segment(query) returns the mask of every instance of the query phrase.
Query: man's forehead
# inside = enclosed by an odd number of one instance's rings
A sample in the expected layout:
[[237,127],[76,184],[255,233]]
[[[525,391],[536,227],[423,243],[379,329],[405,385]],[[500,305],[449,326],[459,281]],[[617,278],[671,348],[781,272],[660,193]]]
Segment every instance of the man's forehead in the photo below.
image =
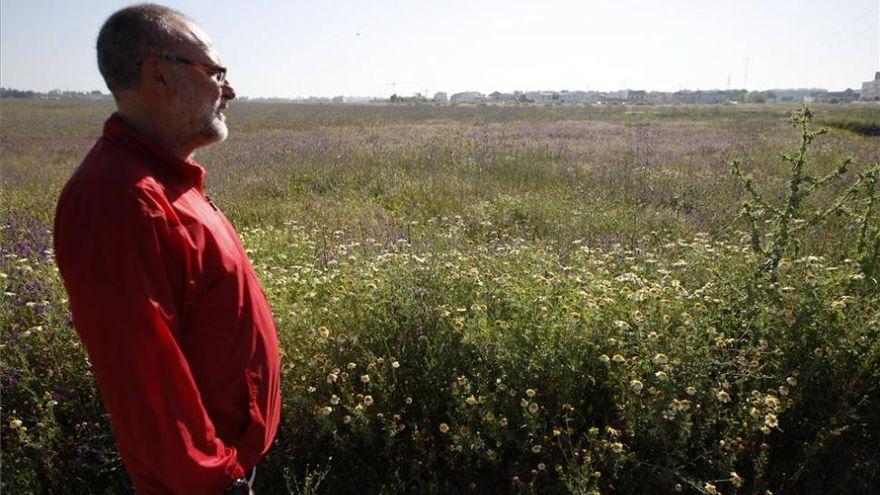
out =
[[219,58],[216,52],[213,42],[208,34],[195,23],[187,19],[183,19],[181,23],[181,31],[185,34],[188,39],[181,48],[186,51],[191,55],[203,54],[216,63],[219,63]]

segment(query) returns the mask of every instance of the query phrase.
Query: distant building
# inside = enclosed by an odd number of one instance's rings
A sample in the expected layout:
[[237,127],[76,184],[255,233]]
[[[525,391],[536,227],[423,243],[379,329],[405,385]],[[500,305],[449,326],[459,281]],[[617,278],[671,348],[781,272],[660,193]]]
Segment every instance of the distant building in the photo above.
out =
[[646,96],[646,101],[655,104],[665,104],[676,103],[676,101],[673,94],[665,92],[657,91],[649,91]]
[[448,101],[447,93],[443,92],[436,92],[433,97],[433,101],[437,103],[447,103]]
[[629,92],[628,90],[620,90],[604,93],[604,99],[607,101],[623,101],[627,100]]
[[646,91],[642,90],[629,90],[626,99],[629,102],[644,102],[646,99]]
[[564,103],[584,103],[595,102],[599,100],[598,94],[594,92],[576,91],[570,91],[564,90],[558,94],[559,100]]
[[525,94],[525,99],[532,102],[539,103],[548,103],[559,100],[559,97],[557,93],[553,91],[526,91]]
[[715,104],[741,100],[744,90],[709,90],[705,91],[699,90],[695,91],[683,90],[673,94],[674,101],[678,103],[693,104]]
[[335,104],[341,104],[345,103],[345,97],[343,96],[336,96],[332,98],[332,103]]
[[500,102],[511,102],[516,101],[516,96],[512,93],[503,93],[496,91],[488,95],[488,97],[491,101]]
[[875,100],[880,99],[880,71],[875,73],[875,77],[873,81],[869,81],[862,83],[862,87],[860,95],[860,100]]
[[829,92],[815,98],[816,101],[824,103],[847,103],[858,100],[860,97],[860,93],[852,89],[849,88],[843,91]]
[[450,98],[451,103],[470,103],[474,102],[483,101],[485,97],[482,93],[476,92],[462,92],[453,94]]
[[795,102],[807,102],[822,98],[828,90],[820,89],[774,89],[769,91],[768,92],[768,102],[774,103]]

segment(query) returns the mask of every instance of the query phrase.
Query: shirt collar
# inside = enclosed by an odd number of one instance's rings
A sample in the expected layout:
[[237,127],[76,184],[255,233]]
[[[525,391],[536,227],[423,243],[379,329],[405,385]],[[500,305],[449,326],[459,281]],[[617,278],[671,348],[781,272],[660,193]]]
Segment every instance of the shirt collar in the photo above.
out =
[[186,180],[202,192],[204,187],[205,169],[192,159],[183,160],[150,141],[139,133],[125,122],[118,113],[114,113],[105,123],[103,135],[107,139],[152,155],[159,159],[161,163],[174,173]]

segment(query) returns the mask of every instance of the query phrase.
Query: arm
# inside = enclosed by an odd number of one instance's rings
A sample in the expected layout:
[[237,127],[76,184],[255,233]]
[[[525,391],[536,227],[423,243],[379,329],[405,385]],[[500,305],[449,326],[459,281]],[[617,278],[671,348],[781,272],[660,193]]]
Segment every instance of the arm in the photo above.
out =
[[243,476],[244,471],[237,461],[235,449],[227,447],[215,434],[215,429],[206,412],[186,359],[179,347],[179,306],[186,277],[185,258],[174,243],[176,237],[165,216],[174,214],[168,205],[142,194],[118,211],[100,211],[89,215],[89,207],[60,209],[56,228],[56,248],[59,264],[69,295],[76,328],[87,348],[103,400],[110,414],[120,452],[138,492],[188,494],[218,494],[236,478]]

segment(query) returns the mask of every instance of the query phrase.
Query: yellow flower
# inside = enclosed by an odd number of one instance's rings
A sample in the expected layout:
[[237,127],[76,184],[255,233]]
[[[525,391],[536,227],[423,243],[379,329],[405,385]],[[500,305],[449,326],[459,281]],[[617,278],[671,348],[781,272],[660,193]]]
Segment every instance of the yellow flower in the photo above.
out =
[[654,361],[659,364],[664,364],[668,362],[668,358],[665,354],[661,353],[659,353],[654,356]]
[[632,388],[636,393],[640,392],[643,388],[643,384],[640,380],[635,379],[630,382],[631,389]]
[[367,374],[360,376],[360,380],[364,383],[369,383],[370,381],[370,376]]
[[778,426],[778,419],[775,414],[769,413],[765,415],[765,425],[770,428],[774,428]]
[[535,445],[531,447],[531,451],[536,454],[541,452],[542,447],[539,445]]
[[325,326],[320,326],[318,330],[322,338],[329,338],[329,333],[330,335],[329,329]]
[[502,416],[499,421],[499,426],[503,428],[507,426],[508,425],[508,421],[507,418]]
[[728,392],[724,390],[722,390],[717,393],[717,399],[723,403],[726,403],[730,401],[730,396]]
[[712,484],[707,482],[704,486],[704,490],[708,493],[712,495],[717,495],[717,491],[716,486]]
[[369,406],[373,405],[374,401],[374,400],[371,395],[366,395],[363,400],[365,405],[368,406]]
[[526,394],[529,398],[533,398],[534,397],[536,393],[535,390],[531,389],[527,389],[525,392]]
[[625,360],[625,359],[622,355],[618,354],[615,354],[612,358],[612,360],[619,363],[620,362],[624,362]]
[[686,388],[686,392],[687,394],[692,396],[696,394],[696,388],[692,386],[690,386]]
[[621,453],[624,451],[624,447],[622,443],[618,442],[615,442],[611,444],[611,450],[616,453]]
[[605,354],[603,354],[598,357],[599,361],[604,364],[608,364],[610,362],[610,358]]
[[439,428],[440,432],[445,433],[449,432],[449,428],[448,424],[444,423],[439,424]]
[[329,416],[332,412],[333,411],[332,407],[328,406],[323,406],[325,407],[321,408],[320,413],[324,416]]
[[16,429],[22,426],[22,421],[19,419],[15,418],[10,421],[10,426],[15,429]]
[[467,404],[470,405],[476,405],[477,403],[477,399],[472,395],[466,399]]
[[531,403],[528,408],[528,411],[529,409],[530,413],[535,414],[538,412],[539,408],[539,407],[537,403]]
[[332,396],[331,394],[330,403],[332,405],[338,405],[339,401],[339,397],[337,395],[333,394]]

